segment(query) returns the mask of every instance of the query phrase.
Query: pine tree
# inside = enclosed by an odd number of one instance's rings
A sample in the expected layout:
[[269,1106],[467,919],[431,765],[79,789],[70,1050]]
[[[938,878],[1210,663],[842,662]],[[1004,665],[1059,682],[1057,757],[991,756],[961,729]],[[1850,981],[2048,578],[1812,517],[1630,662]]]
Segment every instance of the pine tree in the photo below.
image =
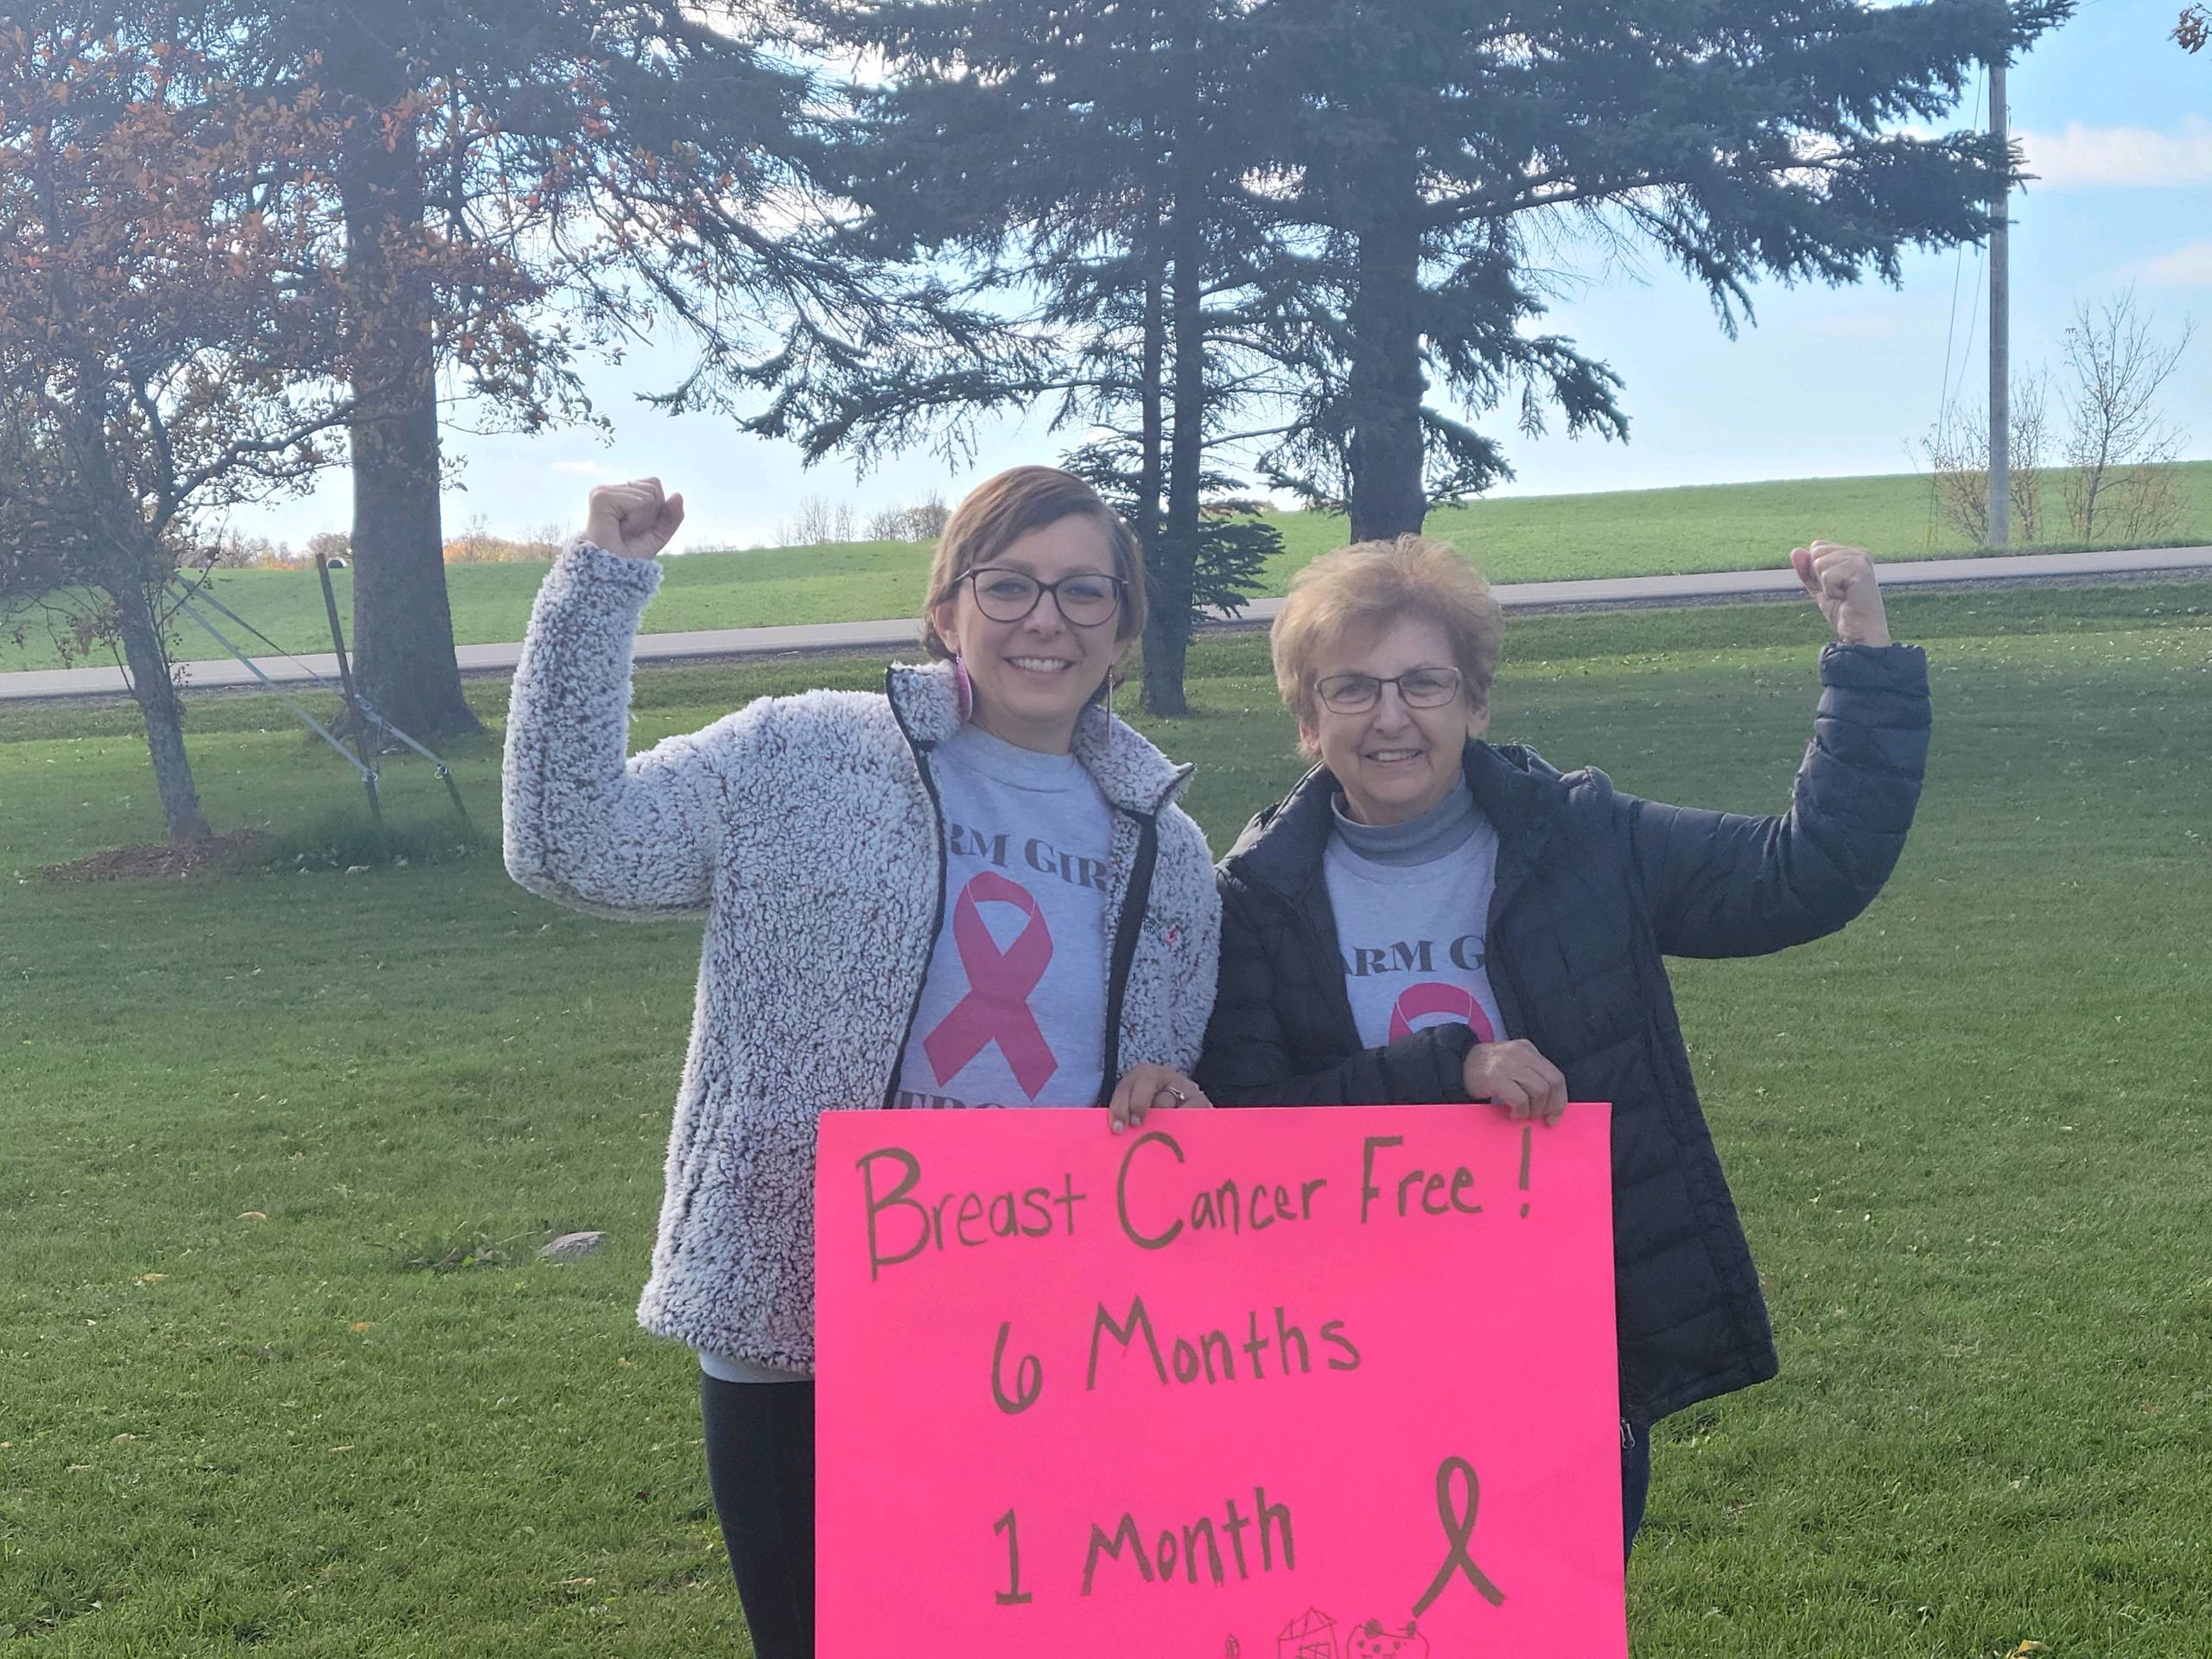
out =
[[1842,0],[1540,0],[1533,9],[1452,0],[1266,0],[1253,11],[1280,168],[1268,199],[1310,263],[1308,286],[1288,302],[1312,320],[1319,360],[1290,438],[1270,459],[1274,476],[1319,499],[1346,499],[1355,540],[1418,530],[1430,498],[1477,491],[1510,472],[1498,442],[1451,413],[1508,406],[1522,432],[1540,431],[1554,404],[1571,430],[1626,437],[1617,378],[1566,340],[1534,332],[1548,298],[1538,253],[1564,232],[1655,250],[1706,288],[1726,333],[1752,315],[1750,286],[1762,276],[1834,283],[1898,276],[1901,251],[1978,240],[1992,228],[1988,200],[2013,163],[1980,134],[1908,131],[1951,117],[1972,66],[1999,52],[2017,52],[2069,14],[2071,0],[1925,0],[1889,7]]
[[1224,455],[1274,434],[1234,429],[1237,416],[1288,393],[1264,322],[1281,308],[1257,302],[1268,216],[1243,189],[1251,164],[1240,111],[1244,9],[1226,0],[1170,4],[1043,6],[1032,0],[986,0],[986,3],[830,7],[820,19],[839,46],[887,54],[893,77],[864,100],[843,153],[842,188],[868,211],[846,243],[880,257],[957,262],[959,303],[998,317],[969,351],[917,374],[912,365],[861,362],[791,385],[753,429],[800,439],[813,455],[840,447],[868,454],[926,438],[956,453],[982,415],[1052,400],[1052,425],[1085,430],[1067,462],[1098,484],[1128,516],[1146,549],[1151,603],[1144,650],[1146,702],[1158,713],[1183,712],[1183,656],[1197,612],[1241,597],[1276,532],[1205,512],[1208,492],[1241,487]]

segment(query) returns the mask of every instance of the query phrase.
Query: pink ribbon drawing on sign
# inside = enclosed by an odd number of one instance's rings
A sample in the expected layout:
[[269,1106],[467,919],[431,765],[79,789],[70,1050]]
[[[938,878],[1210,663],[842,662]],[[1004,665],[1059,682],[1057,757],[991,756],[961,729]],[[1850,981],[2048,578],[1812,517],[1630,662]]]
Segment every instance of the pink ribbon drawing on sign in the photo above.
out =
[[[971,988],[925,1039],[924,1048],[941,1086],[946,1084],[988,1046],[995,1041],[1016,1081],[1033,1101],[1058,1068],[1058,1062],[1027,1001],[1052,959],[1054,946],[1037,899],[1016,882],[992,870],[976,874],[960,892],[955,907],[952,937]],[[1028,918],[1016,938],[1001,952],[982,917],[980,903],[994,900],[1014,905]]]
[[1493,1042],[1497,1038],[1489,1019],[1472,994],[1461,987],[1440,982],[1427,982],[1409,987],[1397,1000],[1392,1010],[1389,1027],[1389,1039],[1393,1041],[1413,1033],[1414,1020],[1443,1014],[1469,1025],[1479,1044]]

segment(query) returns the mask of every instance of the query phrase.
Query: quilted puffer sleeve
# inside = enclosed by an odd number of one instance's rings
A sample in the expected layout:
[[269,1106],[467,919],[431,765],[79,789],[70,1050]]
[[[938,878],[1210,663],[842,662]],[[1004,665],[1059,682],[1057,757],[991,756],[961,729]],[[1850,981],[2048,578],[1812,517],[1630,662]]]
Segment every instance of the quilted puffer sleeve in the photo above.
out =
[[1612,806],[1662,953],[1713,958],[1762,954],[1816,938],[1840,928],[1871,904],[1897,864],[1921,793],[1929,743],[1930,704],[1925,653],[1917,647],[1829,645],[1820,658],[1821,690],[1812,740],[1796,778],[1791,807],[1782,816],[1764,817],[1695,810],[1617,795]]

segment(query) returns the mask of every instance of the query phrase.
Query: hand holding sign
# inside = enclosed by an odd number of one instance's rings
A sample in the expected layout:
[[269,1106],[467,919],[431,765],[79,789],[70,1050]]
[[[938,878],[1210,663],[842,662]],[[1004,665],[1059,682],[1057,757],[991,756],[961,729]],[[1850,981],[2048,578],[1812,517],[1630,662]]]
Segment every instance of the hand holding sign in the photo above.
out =
[[1141,1126],[1148,1111],[1186,1108],[1210,1109],[1212,1104],[1193,1080],[1172,1068],[1147,1061],[1131,1068],[1120,1080],[1109,1103],[1112,1131],[1116,1134],[1131,1126]]
[[1530,1043],[1521,1039],[1498,1042],[1479,1042],[1471,1048],[1463,1066],[1463,1085],[1471,1098],[1479,1102],[1492,1102],[1505,1109],[1508,1118],[1518,1121],[1541,1116],[1547,1125],[1556,1124],[1567,1103],[1568,1092],[1563,1074]]

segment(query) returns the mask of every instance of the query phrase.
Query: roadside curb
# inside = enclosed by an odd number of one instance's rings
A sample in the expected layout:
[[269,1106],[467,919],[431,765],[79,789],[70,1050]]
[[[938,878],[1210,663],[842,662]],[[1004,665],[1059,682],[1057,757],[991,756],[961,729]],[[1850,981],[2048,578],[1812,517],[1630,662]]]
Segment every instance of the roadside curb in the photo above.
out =
[[[1942,592],[1989,587],[2102,585],[2212,575],[2212,545],[2077,554],[2040,554],[1891,563],[1880,566],[1884,592]],[[1508,613],[1538,614],[1778,601],[1802,593],[1794,570],[1783,569],[1494,585],[1492,592]],[[918,650],[918,621],[908,619],[885,620],[639,635],[632,661],[641,666]],[[121,670],[111,667],[0,673],[0,702],[111,699],[129,696]],[[181,688],[189,694],[265,689],[236,660],[184,664]],[[511,677],[520,652],[519,641],[459,646],[455,657],[464,677]],[[335,657],[322,653],[254,659],[261,671],[278,684],[313,684],[311,674],[335,680]],[[1252,631],[1271,623],[1281,599],[1255,599],[1234,618],[1217,617],[1199,623],[1202,632]]]

